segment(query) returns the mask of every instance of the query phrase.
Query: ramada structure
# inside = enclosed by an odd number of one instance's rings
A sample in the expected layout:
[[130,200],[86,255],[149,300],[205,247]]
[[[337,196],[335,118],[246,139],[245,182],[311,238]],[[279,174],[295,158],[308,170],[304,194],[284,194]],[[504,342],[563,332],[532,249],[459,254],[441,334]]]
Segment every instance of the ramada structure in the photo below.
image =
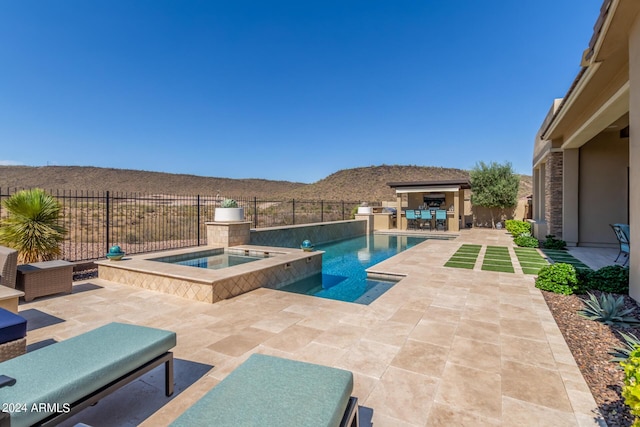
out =
[[582,56],[581,69],[564,98],[555,100],[535,139],[533,161],[533,227],[536,237],[541,238],[550,233],[565,240],[571,246],[617,246],[617,241],[609,223],[627,223],[631,226],[630,283],[630,295],[640,302],[640,194],[637,190],[640,186],[640,0],[605,0],[594,28],[594,35]]

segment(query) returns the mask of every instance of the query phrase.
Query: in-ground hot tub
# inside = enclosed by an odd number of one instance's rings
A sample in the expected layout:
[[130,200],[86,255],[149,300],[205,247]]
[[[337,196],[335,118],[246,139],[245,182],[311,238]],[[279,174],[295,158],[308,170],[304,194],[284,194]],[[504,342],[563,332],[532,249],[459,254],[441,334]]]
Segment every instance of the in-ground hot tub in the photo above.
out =
[[[120,262],[107,260],[97,262],[99,278],[110,281],[179,296],[193,300],[212,303],[233,297],[261,287],[275,287],[291,283],[322,271],[322,252],[304,252],[300,249],[244,245],[227,248],[200,247],[160,252],[123,258]],[[250,262],[244,262],[213,269],[209,268],[201,268],[169,262],[166,260],[181,260],[203,258],[224,254],[252,258]]]
[[149,260],[201,268],[212,269],[221,269],[235,266],[270,257],[275,255],[269,252],[228,248],[226,249],[219,248],[177,255],[159,257],[157,258],[150,258]]

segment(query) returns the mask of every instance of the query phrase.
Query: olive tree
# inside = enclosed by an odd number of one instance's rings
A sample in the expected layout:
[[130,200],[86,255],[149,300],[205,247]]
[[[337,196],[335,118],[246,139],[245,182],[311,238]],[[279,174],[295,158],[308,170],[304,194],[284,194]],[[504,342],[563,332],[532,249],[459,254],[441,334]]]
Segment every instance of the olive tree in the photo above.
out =
[[474,168],[470,171],[471,197],[471,203],[476,206],[486,207],[490,210],[491,216],[492,227],[495,227],[494,209],[499,208],[503,209],[513,207],[517,205],[517,197],[520,179],[513,171],[511,163],[500,164],[495,162],[488,164],[481,161],[476,164]]

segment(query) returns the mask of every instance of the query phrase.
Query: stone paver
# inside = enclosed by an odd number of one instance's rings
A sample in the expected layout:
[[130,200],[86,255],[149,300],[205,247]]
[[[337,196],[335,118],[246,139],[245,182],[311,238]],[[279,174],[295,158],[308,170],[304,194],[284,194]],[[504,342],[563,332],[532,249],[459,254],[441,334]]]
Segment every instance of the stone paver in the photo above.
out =
[[40,299],[19,305],[22,313],[37,320],[38,328],[28,332],[28,345],[66,339],[114,320],[174,330],[178,336],[175,373],[176,391],[172,398],[164,397],[161,370],[156,370],[65,422],[69,427],[81,422],[91,425],[166,426],[253,353],[269,354],[347,369],[354,373],[355,391],[362,411],[375,427],[472,425],[503,426],[573,426],[596,425],[596,405],[531,275],[472,270],[443,267],[445,263],[463,243],[512,247],[511,239],[504,230],[464,230],[456,240],[430,240],[375,266],[372,270],[407,276],[368,307],[262,288],[213,305],[97,279],[74,285],[74,294]]

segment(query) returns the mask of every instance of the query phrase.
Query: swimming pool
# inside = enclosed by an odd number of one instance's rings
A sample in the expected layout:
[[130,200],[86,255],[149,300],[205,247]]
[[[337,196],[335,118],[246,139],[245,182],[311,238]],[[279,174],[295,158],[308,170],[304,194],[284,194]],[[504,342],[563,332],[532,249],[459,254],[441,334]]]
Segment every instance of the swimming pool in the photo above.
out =
[[327,244],[315,246],[317,250],[325,251],[322,261],[322,273],[298,281],[278,289],[285,291],[331,299],[368,305],[391,288],[396,282],[367,279],[366,269],[378,263],[418,244],[428,239],[424,237],[406,236],[382,234],[374,234]]

